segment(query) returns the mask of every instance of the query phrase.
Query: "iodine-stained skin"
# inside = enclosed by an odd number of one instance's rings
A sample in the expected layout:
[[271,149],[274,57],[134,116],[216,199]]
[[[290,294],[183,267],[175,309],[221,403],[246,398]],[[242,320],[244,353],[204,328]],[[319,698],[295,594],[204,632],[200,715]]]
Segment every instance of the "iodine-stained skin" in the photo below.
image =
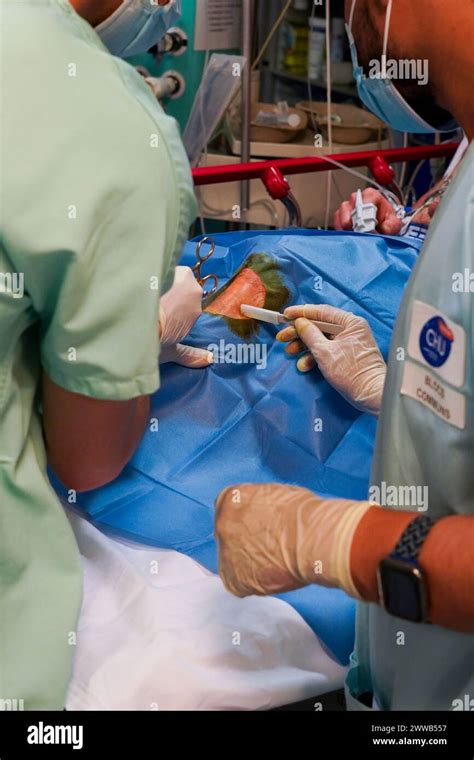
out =
[[266,299],[266,290],[261,278],[252,268],[246,268],[239,273],[232,282],[232,286],[217,295],[216,300],[204,309],[209,313],[228,317],[228,318],[240,320],[246,320],[249,319],[242,314],[240,308],[242,304],[247,304],[258,307],[263,307]]
[[281,311],[287,303],[290,295],[288,288],[285,286],[279,265],[275,259],[265,253],[255,253],[248,258],[224,287],[215,294],[209,297],[204,301],[203,310],[207,313],[219,316],[225,319],[230,330],[239,337],[247,340],[257,333],[260,326],[259,322],[242,315],[240,307],[245,304],[277,311]]

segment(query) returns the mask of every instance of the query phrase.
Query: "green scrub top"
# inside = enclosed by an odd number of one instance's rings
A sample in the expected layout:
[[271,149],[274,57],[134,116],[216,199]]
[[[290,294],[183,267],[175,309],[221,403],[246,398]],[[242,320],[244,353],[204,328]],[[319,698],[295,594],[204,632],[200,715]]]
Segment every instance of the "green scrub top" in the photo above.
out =
[[158,296],[172,284],[175,264],[196,211],[189,167],[175,122],[164,114],[144,81],[132,67],[109,54],[93,30],[65,0],[0,0],[1,158],[0,333],[0,709],[63,709],[74,655],[76,625],[81,601],[81,568],[79,552],[62,509],[48,482],[41,421],[36,409],[42,369],[57,384],[70,391],[99,399],[127,400],[158,389]]
[[[394,334],[377,438],[373,475],[374,493],[387,494],[387,508],[417,510],[436,519],[451,515],[474,515],[474,146],[472,142],[458,175],[436,214],[426,243],[406,292]],[[474,694],[474,636],[427,624],[414,624],[389,615],[378,605],[361,604],[358,611],[356,647],[346,689],[349,709],[368,710],[356,697],[368,692],[374,694],[374,706],[384,710],[463,710]],[[391,498],[397,492],[401,501],[409,495],[403,486],[416,486],[405,504],[392,505]]]

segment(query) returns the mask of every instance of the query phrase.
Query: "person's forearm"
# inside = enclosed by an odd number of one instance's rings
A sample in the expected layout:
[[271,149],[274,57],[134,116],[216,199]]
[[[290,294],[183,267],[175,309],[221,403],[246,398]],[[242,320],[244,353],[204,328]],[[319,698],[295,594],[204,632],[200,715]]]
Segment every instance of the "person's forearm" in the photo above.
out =
[[[433,527],[420,553],[419,562],[426,576],[429,599],[429,618],[432,623],[463,632],[474,633],[474,516],[451,516],[442,519]],[[365,601],[379,602],[376,573],[380,561],[393,550],[405,528],[419,514],[414,512],[394,511],[374,506],[362,519],[354,536],[351,553],[351,570],[354,583]]]
[[100,400],[68,391],[54,383],[45,373],[42,386],[43,426],[48,461],[57,476],[66,487],[81,491],[92,490],[113,480],[132,457],[144,434],[149,416],[150,400],[148,396],[142,396],[126,401]]
[[150,415],[150,396],[142,396],[133,400],[133,405],[130,411],[130,424],[128,432],[125,438],[128,459],[131,459],[142,440],[148,424]]

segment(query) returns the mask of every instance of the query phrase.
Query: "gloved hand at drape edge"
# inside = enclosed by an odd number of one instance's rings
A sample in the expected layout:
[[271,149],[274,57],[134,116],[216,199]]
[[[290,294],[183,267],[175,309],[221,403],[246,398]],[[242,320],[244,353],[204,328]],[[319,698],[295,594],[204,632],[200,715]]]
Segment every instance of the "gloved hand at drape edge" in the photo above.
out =
[[187,336],[202,313],[202,300],[203,292],[189,267],[177,267],[173,286],[160,300],[160,363],[173,362],[184,366],[196,368],[205,367],[213,362],[213,353],[206,350],[183,345],[180,342]]
[[270,484],[256,485],[241,485],[225,489],[218,498],[216,504],[216,537],[219,549],[219,573],[227,589],[238,596],[275,594],[296,589],[312,583],[344,590],[352,596],[360,597],[351,575],[350,560],[352,540],[360,521],[373,504],[339,499],[323,500],[308,490],[300,487]]
[[[285,318],[296,320],[295,325],[284,329],[277,336],[278,340],[289,343],[286,350],[289,355],[296,355],[309,348],[311,354],[305,353],[299,360],[297,366],[300,371],[308,372],[317,364],[324,377],[342,396],[359,410],[377,415],[380,410],[387,369],[385,362],[378,348],[369,325],[366,320],[346,311],[326,305],[290,306],[285,312]],[[340,325],[344,328],[340,334],[331,339],[327,338],[310,320],[318,320]]]

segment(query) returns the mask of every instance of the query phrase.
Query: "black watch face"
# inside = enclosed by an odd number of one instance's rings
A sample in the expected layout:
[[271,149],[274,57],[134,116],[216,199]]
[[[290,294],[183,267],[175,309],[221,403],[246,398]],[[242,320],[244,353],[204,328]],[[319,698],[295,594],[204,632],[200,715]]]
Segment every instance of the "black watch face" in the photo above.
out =
[[379,578],[384,601],[384,608],[392,615],[415,622],[424,622],[426,613],[426,604],[423,577],[419,568],[394,559],[389,558],[382,561],[379,567]]

